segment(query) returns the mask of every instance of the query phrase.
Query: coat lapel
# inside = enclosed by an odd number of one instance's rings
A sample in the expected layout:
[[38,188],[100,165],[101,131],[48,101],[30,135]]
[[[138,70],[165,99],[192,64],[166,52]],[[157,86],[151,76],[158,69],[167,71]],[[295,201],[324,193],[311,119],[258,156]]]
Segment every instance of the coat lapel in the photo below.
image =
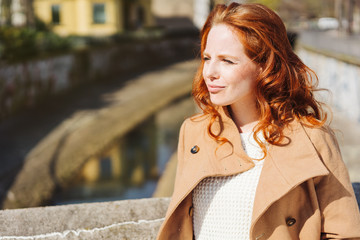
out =
[[[252,159],[247,155],[243,149],[239,132],[228,111],[226,107],[223,107],[218,109],[222,119],[222,127],[218,120],[214,125],[212,129],[214,133],[218,132],[222,129],[221,137],[226,137],[229,141],[222,145],[220,145],[206,134],[207,145],[209,148],[209,152],[215,153],[211,155],[214,161],[220,168],[215,169],[219,175],[230,175],[242,172],[244,171],[243,165],[250,165],[252,168],[254,165]],[[247,166],[245,170],[248,170]],[[217,150],[214,152],[215,148]]]
[[319,176],[330,174],[329,172],[321,160],[304,129],[300,123],[294,121],[284,132],[285,136],[288,136],[283,146],[270,145],[268,152],[268,156],[266,157],[256,192],[252,220],[252,229],[261,216],[271,205],[297,186],[309,179]]

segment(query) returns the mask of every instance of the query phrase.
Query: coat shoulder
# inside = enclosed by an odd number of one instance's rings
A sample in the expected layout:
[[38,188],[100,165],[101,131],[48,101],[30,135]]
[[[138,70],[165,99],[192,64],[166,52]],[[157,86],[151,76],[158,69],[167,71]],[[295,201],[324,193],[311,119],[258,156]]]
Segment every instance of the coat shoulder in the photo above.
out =
[[307,125],[303,124],[301,124],[302,127],[308,136],[312,143],[316,146],[317,146],[322,143],[331,144],[329,145],[335,144],[337,147],[338,145],[337,140],[333,130],[328,126],[326,125],[319,127],[311,127]]
[[326,125],[319,127],[310,127],[304,124],[301,124],[304,130],[319,156],[327,167],[331,170],[333,170],[339,167],[339,165],[343,165],[343,160],[342,160],[340,148],[336,137],[334,131],[330,127]]

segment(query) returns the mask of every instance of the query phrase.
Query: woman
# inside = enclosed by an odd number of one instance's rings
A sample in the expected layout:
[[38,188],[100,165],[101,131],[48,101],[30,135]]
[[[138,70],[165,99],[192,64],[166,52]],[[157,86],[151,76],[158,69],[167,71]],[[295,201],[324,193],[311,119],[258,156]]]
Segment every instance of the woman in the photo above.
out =
[[202,60],[193,84],[193,93],[195,100],[204,113],[186,120],[181,127],[178,150],[178,165],[173,196],[164,221],[158,235],[158,239],[277,239],[302,239],[306,240],[325,239],[360,239],[360,215],[345,165],[342,161],[339,149],[331,130],[326,125],[326,115],[322,112],[321,104],[314,99],[313,92],[315,90],[312,76],[316,76],[293,52],[287,39],[285,27],[281,20],[274,12],[262,5],[256,4],[239,4],[233,3],[229,6],[218,5],[209,16],[201,32],[201,52]]

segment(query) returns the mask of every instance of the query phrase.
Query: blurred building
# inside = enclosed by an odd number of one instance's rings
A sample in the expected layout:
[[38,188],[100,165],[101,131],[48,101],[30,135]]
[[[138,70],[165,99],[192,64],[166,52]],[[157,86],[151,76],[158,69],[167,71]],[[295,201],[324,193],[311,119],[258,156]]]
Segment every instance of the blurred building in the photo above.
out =
[[52,25],[55,32],[61,35],[66,35],[101,36],[105,36],[110,35],[127,30],[135,30],[141,28],[154,27],[154,21],[151,9],[151,0],[70,0],[34,0],[34,9],[35,15],[48,24]]
[[152,6],[152,10],[155,16],[156,21],[158,25],[168,28],[182,28],[195,27],[200,29],[205,22],[208,15],[213,7],[217,4],[227,4],[231,2],[237,2],[239,3],[246,2],[246,0],[183,0],[179,1],[159,0],[153,0]]

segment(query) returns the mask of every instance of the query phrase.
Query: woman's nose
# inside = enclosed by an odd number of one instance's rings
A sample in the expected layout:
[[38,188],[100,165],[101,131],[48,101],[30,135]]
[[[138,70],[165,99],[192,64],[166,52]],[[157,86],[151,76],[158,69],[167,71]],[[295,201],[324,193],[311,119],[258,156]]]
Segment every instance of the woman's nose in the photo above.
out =
[[218,78],[219,78],[219,74],[218,67],[216,63],[216,62],[209,61],[204,64],[204,69],[203,74],[205,79],[206,78],[210,80],[214,80]]

